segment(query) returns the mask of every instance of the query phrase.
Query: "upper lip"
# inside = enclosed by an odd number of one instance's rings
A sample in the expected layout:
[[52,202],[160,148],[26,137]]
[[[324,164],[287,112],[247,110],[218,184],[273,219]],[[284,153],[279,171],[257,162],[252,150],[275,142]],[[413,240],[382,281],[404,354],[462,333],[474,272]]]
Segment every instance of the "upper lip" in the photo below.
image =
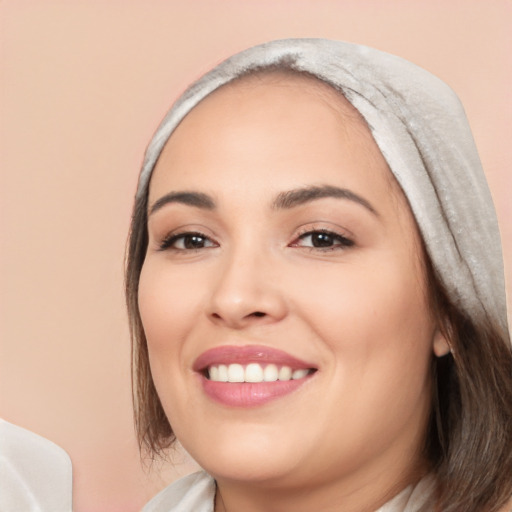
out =
[[270,347],[257,345],[247,345],[243,346],[229,345],[225,345],[207,350],[198,356],[193,365],[193,371],[201,372],[211,366],[223,364],[227,365],[237,363],[242,365],[251,363],[272,364],[291,367],[293,369],[316,369],[314,365],[293,356],[281,350]]

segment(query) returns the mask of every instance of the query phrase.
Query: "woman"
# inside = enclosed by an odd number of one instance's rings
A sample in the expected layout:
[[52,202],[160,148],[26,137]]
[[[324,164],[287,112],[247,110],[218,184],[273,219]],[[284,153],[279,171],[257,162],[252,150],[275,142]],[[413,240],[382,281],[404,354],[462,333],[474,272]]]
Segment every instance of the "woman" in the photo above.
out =
[[512,358],[508,328],[499,235],[490,197],[462,109],[451,89],[430,74],[398,58],[365,47],[324,40],[284,40],[252,48],[225,61],[186,91],[161,124],[147,151],[137,193],[128,253],[127,294],[133,341],[136,422],[141,445],[156,455],[178,439],[206,471],[171,485],[147,505],[147,511],[317,510],[370,511],[498,511],[512,495]]

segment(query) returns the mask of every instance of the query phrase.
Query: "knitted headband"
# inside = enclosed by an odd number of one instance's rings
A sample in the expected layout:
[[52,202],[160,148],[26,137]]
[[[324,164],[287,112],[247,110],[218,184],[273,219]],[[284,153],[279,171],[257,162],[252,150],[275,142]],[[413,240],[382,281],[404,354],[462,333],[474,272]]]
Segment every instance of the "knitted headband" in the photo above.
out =
[[309,73],[339,89],[365,119],[377,144],[408,200],[433,263],[452,301],[476,321],[488,319],[508,333],[504,274],[498,225],[491,197],[464,110],[456,95],[444,82],[417,66],[400,58],[371,48],[343,42],[320,39],[288,39],[269,42],[246,50],[224,61],[190,87],[177,101],[161,123],[147,149],[138,185],[137,199],[147,193],[152,171],[167,140],[180,122],[200,101],[217,88],[250,71],[284,63],[285,67]]

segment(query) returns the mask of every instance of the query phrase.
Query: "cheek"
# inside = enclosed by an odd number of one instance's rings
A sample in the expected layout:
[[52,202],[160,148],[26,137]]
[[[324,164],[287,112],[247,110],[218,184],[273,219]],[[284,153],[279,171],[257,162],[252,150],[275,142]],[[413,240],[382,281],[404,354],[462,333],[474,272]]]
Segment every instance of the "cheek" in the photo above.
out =
[[188,373],[186,365],[188,346],[185,342],[198,317],[198,305],[201,301],[200,293],[201,289],[190,275],[185,277],[183,272],[171,272],[165,262],[150,261],[142,267],[139,284],[138,301],[141,318],[147,342],[152,379],[169,421],[174,428],[176,414],[185,420],[190,413],[185,404],[191,404],[191,396],[182,376]]
[[[434,328],[424,296],[423,287],[413,263],[382,257],[379,264],[363,265],[348,266],[341,272],[311,282],[308,286],[316,288],[315,303],[309,302],[303,310],[311,312],[310,318],[321,338],[325,340],[341,371],[360,379],[389,381],[397,384],[411,380],[420,383],[424,380],[431,354],[431,346]],[[321,288],[317,283],[325,283]]]
[[198,316],[198,308],[201,301],[201,287],[191,281],[192,275],[185,276],[179,272],[170,272],[164,262],[151,261],[143,266],[140,278],[138,296],[139,310],[147,341],[152,368],[157,370],[159,365],[177,364],[181,359],[174,356],[182,351],[182,343]]
[[154,329],[158,332],[160,324],[167,324],[179,327],[190,308],[191,303],[197,302],[198,288],[190,280],[191,276],[175,271],[171,271],[164,261],[150,261],[143,266],[140,277],[138,295],[139,308],[144,326],[147,334]]
[[354,416],[360,418],[360,425],[376,423],[381,426],[379,435],[390,438],[414,417],[418,419],[417,425],[421,425],[423,416],[429,407],[430,393],[430,363],[432,356],[433,325],[417,278],[414,273],[404,272],[404,267],[388,265],[385,269],[369,269],[360,275],[352,273],[345,283],[348,289],[353,279],[354,288],[350,294],[341,293],[337,301],[330,301],[328,314],[332,320],[323,322],[328,327],[325,336],[330,341],[338,366],[336,370],[341,386],[345,385],[347,391],[358,390],[347,394],[348,405]]

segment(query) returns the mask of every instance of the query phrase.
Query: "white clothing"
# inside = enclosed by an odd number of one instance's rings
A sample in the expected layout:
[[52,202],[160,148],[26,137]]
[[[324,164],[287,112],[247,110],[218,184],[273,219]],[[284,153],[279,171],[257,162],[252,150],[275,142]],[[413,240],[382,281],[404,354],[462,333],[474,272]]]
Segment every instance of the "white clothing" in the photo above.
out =
[[72,470],[70,458],[64,450],[52,442],[38,435],[0,419],[0,512],[72,512]]
[[[214,479],[205,472],[201,471],[182,478],[173,483],[158,494],[143,508],[142,512],[214,512],[216,485]],[[428,501],[432,487],[432,479],[427,477],[422,480],[415,486],[409,486],[375,512],[418,512]]]

